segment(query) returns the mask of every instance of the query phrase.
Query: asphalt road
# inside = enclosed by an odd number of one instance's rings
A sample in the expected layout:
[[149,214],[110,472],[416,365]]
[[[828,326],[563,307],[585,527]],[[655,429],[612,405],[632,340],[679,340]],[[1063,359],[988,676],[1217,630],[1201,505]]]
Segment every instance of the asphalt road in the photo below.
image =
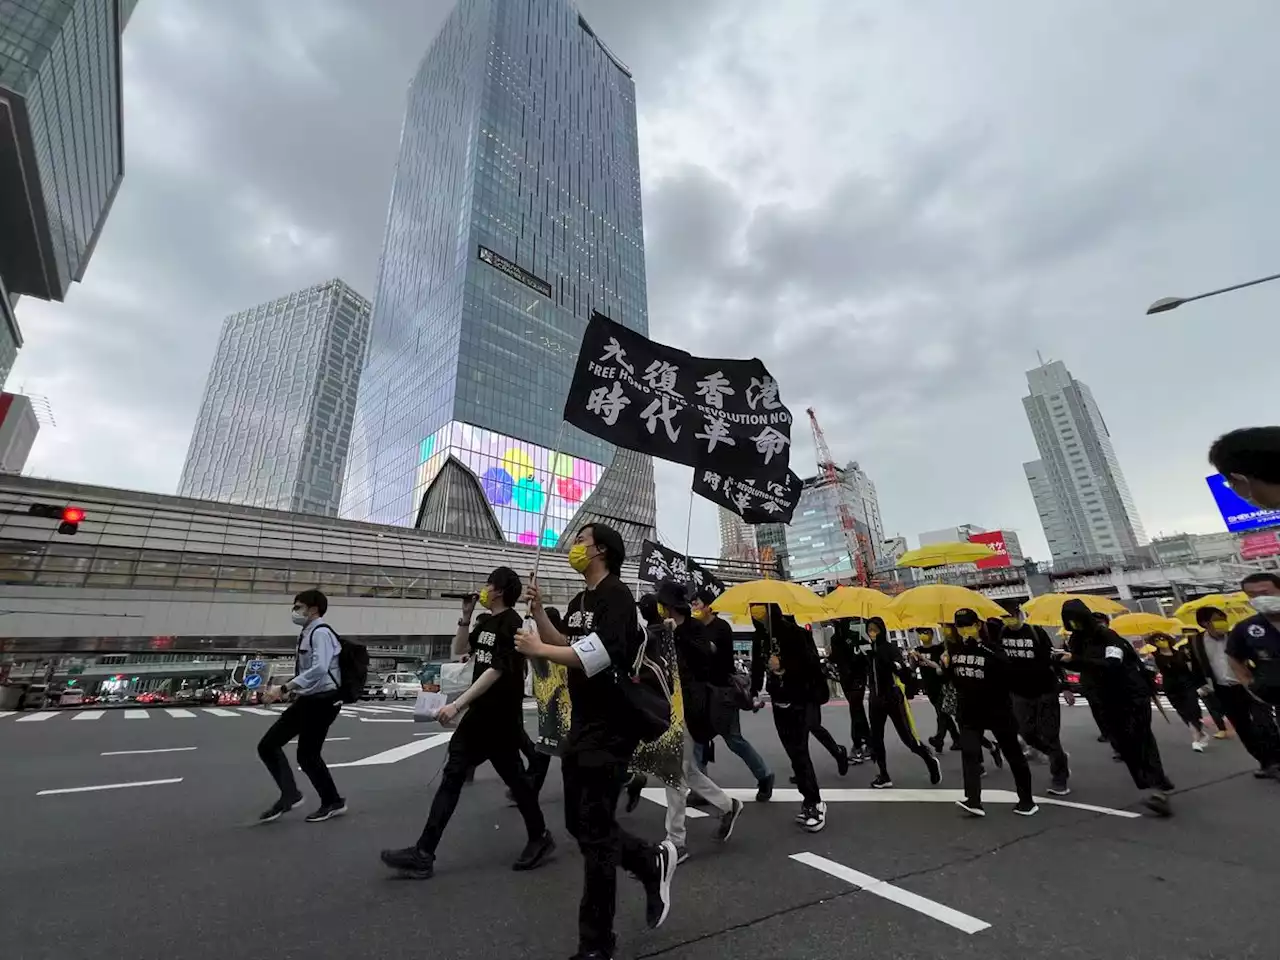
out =
[[[207,960],[259,956],[320,960],[411,955],[483,960],[568,957],[574,950],[581,863],[560,822],[564,806],[554,765],[543,806],[561,844],[555,861],[531,875],[510,872],[524,832],[494,773],[485,767],[465,794],[440,850],[435,879],[423,883],[390,877],[378,860],[379,848],[408,845],[417,837],[444,754],[434,725],[414,725],[402,711],[355,712],[336,721],[326,753],[331,764],[350,763],[404,747],[388,761],[340,768],[333,772],[352,809],[347,817],[315,826],[303,822],[304,807],[276,824],[258,827],[255,816],[273,800],[273,788],[253,749],[271,717],[255,714],[174,716],[152,709],[145,717],[111,714],[84,723],[61,714],[40,722],[0,716],[0,804],[4,827],[0,871],[0,956],[17,960],[66,957]],[[1179,787],[1172,821],[1136,817],[1138,794],[1108,748],[1095,743],[1087,708],[1063,709],[1074,771],[1072,800],[1107,812],[1046,805],[1029,820],[994,802],[984,820],[968,820],[952,804],[932,802],[923,764],[891,742],[890,763],[897,790],[871,794],[871,769],[857,766],[843,781],[816,743],[813,752],[830,803],[827,830],[811,836],[794,827],[792,801],[750,805],[729,845],[714,844],[710,819],[690,820],[691,860],[677,871],[673,912],[658,932],[644,930],[642,897],[635,882],[621,878],[618,915],[619,957],[662,957],[668,960],[906,958],[1201,960],[1275,956],[1271,900],[1280,879],[1280,835],[1274,828],[1280,784],[1253,780],[1252,763],[1234,739],[1196,756],[1183,729],[1155,719],[1166,767]],[[744,730],[786,782],[789,774],[768,712],[744,718]],[[724,750],[711,775],[725,787],[752,788],[745,766]],[[647,799],[627,821],[642,836],[662,837],[663,809]],[[959,754],[945,753],[943,791],[960,787]],[[842,740],[848,736],[847,712],[831,705],[826,725]],[[1011,790],[1010,775],[992,769],[987,790]],[[43,791],[135,783],[150,785],[42,795]],[[929,706],[914,704],[921,729],[934,730]],[[1047,768],[1033,767],[1038,791],[1047,786]]]

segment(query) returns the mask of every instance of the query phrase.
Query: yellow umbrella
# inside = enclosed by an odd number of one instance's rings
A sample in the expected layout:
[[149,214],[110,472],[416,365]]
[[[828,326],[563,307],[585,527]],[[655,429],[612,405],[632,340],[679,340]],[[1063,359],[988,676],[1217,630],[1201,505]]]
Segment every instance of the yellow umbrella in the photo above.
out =
[[1253,610],[1248,604],[1248,598],[1242,591],[1227,595],[1221,594],[1213,594],[1201,597],[1183,604],[1175,610],[1174,617],[1190,626],[1197,626],[1196,615],[1199,610],[1206,607],[1213,607],[1223,610],[1227,615],[1229,623],[1233,626],[1240,621],[1253,615]]
[[1022,606],[1022,611],[1027,621],[1033,625],[1059,627],[1063,627],[1062,614],[1062,605],[1069,600],[1080,600],[1092,612],[1115,616],[1122,615],[1129,612],[1123,605],[1106,597],[1088,594],[1051,593],[1035,597]]
[[750,618],[750,607],[754,605],[767,604],[777,605],[783,613],[793,616],[798,623],[805,624],[825,620],[831,617],[820,596],[807,588],[787,581],[769,579],[753,581],[736,585],[728,589],[712,603],[712,609],[736,618]]
[[956,611],[962,608],[970,608],[983,618],[1004,616],[1008,612],[994,601],[975,591],[958,586],[942,584],[928,584],[906,590],[891,602],[890,608],[903,628],[933,626],[940,623],[952,622]]
[[1130,637],[1142,637],[1154,633],[1162,633],[1179,636],[1184,624],[1176,619],[1145,612],[1135,612],[1121,615],[1111,621],[1110,626],[1118,635]]
[[886,621],[886,626],[890,629],[901,629],[901,625],[897,623],[897,617],[891,608],[892,598],[877,590],[865,587],[853,587],[841,586],[825,598],[828,611],[831,619],[880,617]]
[[925,546],[906,552],[897,562],[897,567],[909,567],[928,568],[956,564],[971,563],[992,557],[996,553],[989,545],[967,542],[945,542]]

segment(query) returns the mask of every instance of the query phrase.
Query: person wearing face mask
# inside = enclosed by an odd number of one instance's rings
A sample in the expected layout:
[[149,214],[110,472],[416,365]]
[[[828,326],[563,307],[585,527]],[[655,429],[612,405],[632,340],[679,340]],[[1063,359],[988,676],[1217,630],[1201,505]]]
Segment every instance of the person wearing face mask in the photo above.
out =
[[1272,707],[1280,704],[1280,575],[1260,571],[1245,577],[1241,583],[1241,589],[1248,596],[1255,615],[1237,625],[1231,632],[1227,645],[1227,653],[1231,658],[1238,676],[1256,698]]
[[1170,816],[1171,810],[1168,794],[1174,787],[1165,774],[1158,747],[1151,728],[1153,686],[1146,668],[1131,644],[1095,618],[1082,600],[1068,600],[1062,607],[1062,620],[1070,634],[1066,651],[1060,654],[1060,659],[1075,666],[1083,677],[1090,676],[1112,744],[1129,770],[1136,787],[1147,792],[1143,804],[1157,816]]
[[974,611],[966,608],[956,611],[954,622],[960,638],[960,648],[946,655],[944,665],[957,689],[957,721],[961,734],[962,757],[965,798],[956,803],[972,816],[985,817],[981,794],[984,731],[989,731],[1007,759],[1019,798],[1013,812],[1023,816],[1034,816],[1039,810],[1033,799],[1030,768],[1018,742],[1017,722],[1011,705],[1009,664],[1004,652]]
[[866,620],[865,630],[871,646],[869,672],[870,715],[869,720],[873,756],[879,771],[871,786],[876,789],[889,789],[894,785],[888,771],[884,732],[886,722],[891,722],[902,744],[924,761],[932,785],[941,783],[941,767],[936,757],[919,739],[905,693],[905,682],[909,677],[909,670],[897,645],[890,640],[884,621],[877,616]]
[[1193,731],[1192,750],[1203,753],[1210,740],[1203,723],[1203,715],[1197,690],[1204,685],[1205,681],[1188,649],[1188,641],[1176,639],[1166,633],[1156,633],[1147,637],[1146,641],[1153,650],[1153,661],[1161,677],[1161,690],[1179,716]]
[[642,642],[636,600],[619,575],[627,552],[621,534],[603,523],[588,523],[577,532],[568,558],[571,568],[583,577],[585,588],[568,603],[563,633],[547,617],[537,583],[529,583],[525,596],[537,630],[519,630],[515,646],[526,658],[550,660],[567,668],[571,713],[570,728],[562,747],[561,766],[564,782],[565,824],[580,846],[583,862],[583,890],[579,908],[577,960],[609,960],[615,952],[614,921],[619,867],[641,882],[646,895],[646,924],[653,929],[664,923],[671,905],[671,885],[679,855],[670,840],[650,845],[619,826],[615,813],[629,763],[640,741],[629,719],[619,685],[626,682]]
[[323,619],[328,607],[327,598],[321,591],[313,589],[300,592],[294,598],[291,616],[293,624],[301,628],[295,655],[295,674],[278,693],[268,696],[264,702],[271,703],[290,693],[295,699],[266,732],[258,744],[258,754],[280,789],[280,798],[258,818],[261,823],[272,822],[299,805],[303,798],[296,785],[291,766],[283,751],[284,745],[297,737],[297,762],[319,795],[320,807],[306,817],[306,822],[321,822],[347,813],[346,802],[338,792],[322,755],[322,748],[329,729],[340,711],[339,689],[341,674],[338,659],[341,647],[337,634]]
[[1232,734],[1223,710],[1208,675],[1204,673],[1204,668],[1201,660],[1197,659],[1196,648],[1202,630],[1197,626],[1187,626],[1182,629],[1180,642],[1184,644],[1184,649],[1198,675],[1202,678],[1197,692],[1216,729],[1212,739],[1228,739]]
[[[504,781],[523,818],[528,840],[512,868],[518,871],[532,870],[546,861],[556,847],[540,809],[535,789],[521,766],[520,752],[524,727],[522,705],[525,662],[515,649],[515,634],[523,622],[513,607],[522,593],[521,579],[510,567],[495,568],[478,594],[464,600],[451,651],[455,658],[468,651],[473,668],[472,684],[452,703],[441,708],[437,718],[442,727],[457,725],[425,826],[415,846],[381,852],[384,865],[419,880],[433,877],[437,848],[458,803],[468,772],[488,760]],[[477,600],[488,612],[470,624]]]
[[1055,796],[1069,796],[1069,758],[1061,743],[1061,711],[1059,692],[1062,685],[1061,669],[1054,661],[1054,648],[1047,633],[1040,627],[1025,623],[1020,615],[1010,614],[996,622],[998,643],[1006,659],[1006,672],[1013,711],[1021,737],[1030,748],[1044,754],[1049,760],[1051,784],[1047,792]]
[[839,683],[846,699],[850,715],[852,744],[851,761],[859,765],[869,758],[870,727],[864,704],[867,686],[867,675],[871,645],[857,629],[852,619],[841,619],[834,622],[831,643],[828,655],[830,662],[835,666]]
[[1208,459],[1236,494],[1254,506],[1266,509],[1280,509],[1280,426],[1266,426],[1234,430],[1218,438],[1209,450]]
[[1212,696],[1218,703],[1245,749],[1260,765],[1254,777],[1280,779],[1280,735],[1271,709],[1249,693],[1247,679],[1248,667],[1234,660],[1230,651],[1230,628],[1226,612],[1213,607],[1202,607],[1196,611],[1197,622],[1204,632],[1191,641],[1190,648],[1193,659],[1206,681],[1200,692],[1202,696]]
[[935,712],[937,723],[937,734],[928,741],[935,753],[940,753],[945,749],[946,737],[950,734],[953,750],[960,750],[960,736],[954,717],[944,709],[944,698],[946,682],[942,660],[945,651],[943,644],[935,641],[935,630],[925,627],[915,630],[918,645],[910,654],[911,660],[920,667],[923,689]]

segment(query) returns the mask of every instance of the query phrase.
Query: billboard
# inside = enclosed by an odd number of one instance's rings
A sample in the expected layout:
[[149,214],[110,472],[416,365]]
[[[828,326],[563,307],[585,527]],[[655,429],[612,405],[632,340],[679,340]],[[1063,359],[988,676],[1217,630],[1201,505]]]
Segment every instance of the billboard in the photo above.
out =
[[1280,526],[1280,510],[1268,510],[1255,507],[1240,497],[1228,486],[1224,477],[1218,473],[1205,478],[1228,531],[1235,532],[1255,530],[1273,526]]
[[[547,448],[453,420],[420,443],[413,503],[418,504],[450,454],[468,468],[478,479],[507,540],[535,546],[540,536],[544,547],[554,547],[579,508],[596,487],[604,470],[600,464],[565,454],[556,454]],[[538,530],[544,507],[547,511],[545,528]]]
[[1240,537],[1240,555],[1242,560],[1251,560],[1280,555],[1280,536],[1274,530],[1256,533],[1251,533]]
[[1011,566],[1011,562],[1003,531],[998,530],[972,534],[968,538],[969,542],[986,545],[995,551],[994,555],[988,558],[977,561],[975,567],[981,570],[985,569],[1006,568]]

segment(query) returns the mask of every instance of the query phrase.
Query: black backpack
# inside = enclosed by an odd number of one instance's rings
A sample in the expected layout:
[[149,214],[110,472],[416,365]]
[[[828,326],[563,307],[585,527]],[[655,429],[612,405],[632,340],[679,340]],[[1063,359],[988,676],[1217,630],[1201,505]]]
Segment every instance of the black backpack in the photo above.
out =
[[661,738],[670,728],[672,717],[671,703],[672,691],[667,679],[667,672],[659,661],[647,656],[648,637],[641,633],[637,624],[638,643],[636,656],[629,669],[614,669],[621,691],[622,717],[624,729],[642,742],[651,743]]
[[337,658],[340,680],[337,687],[340,701],[346,703],[356,703],[360,700],[367,682],[370,658],[366,646],[357,642],[346,640],[329,627],[339,644],[339,653]]

